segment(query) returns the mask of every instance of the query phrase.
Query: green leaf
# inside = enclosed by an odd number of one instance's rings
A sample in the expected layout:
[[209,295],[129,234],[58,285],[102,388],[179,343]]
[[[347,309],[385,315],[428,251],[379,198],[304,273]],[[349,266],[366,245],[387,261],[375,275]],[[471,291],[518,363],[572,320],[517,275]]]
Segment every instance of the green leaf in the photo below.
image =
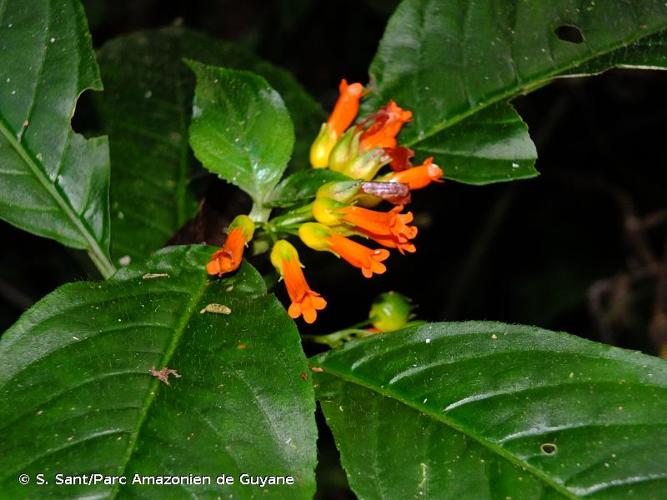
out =
[[[295,170],[300,169],[310,169],[309,154],[311,145],[318,133],[321,125],[326,119],[326,115],[321,105],[309,94],[303,89],[291,73],[264,61],[259,60],[247,68],[265,78],[278,92],[284,101],[294,126],[295,134],[295,139],[290,168]],[[238,65],[239,69],[244,69],[245,66]],[[246,57],[244,61],[249,61]]]
[[0,1],[0,218],[20,228],[41,236],[51,238],[69,247],[87,250],[104,276],[108,276],[115,270],[108,257],[109,235],[108,181],[109,173],[107,138],[85,139],[71,129],[70,122],[79,95],[87,89],[101,90],[102,86],[84,14],[78,0],[41,0],[30,2],[19,0]]
[[485,184],[504,180],[509,181],[533,177],[539,174],[534,168],[537,152],[528,132],[528,128],[509,103],[498,103],[484,109],[467,119],[418,143],[413,149],[427,156],[434,155],[438,158],[443,158],[445,176],[450,179],[471,184]]
[[178,25],[161,29],[139,32],[117,38],[108,43],[97,53],[106,91],[98,101],[100,114],[109,133],[112,165],[111,200],[112,230],[111,253],[116,260],[127,255],[136,261],[147,257],[166,242],[196,212],[197,201],[190,185],[191,175],[196,162],[189,151],[188,134],[195,82],[193,72],[182,62],[183,58],[196,58],[204,63],[254,71],[265,77],[281,94],[294,122],[298,137],[295,146],[295,159],[307,163],[308,148],[323,118],[321,107],[305,92],[288,72],[262,61],[239,45],[221,41]]
[[[0,419],[3,438],[0,445],[0,487],[6,497],[95,496],[164,498],[166,494],[209,497],[232,494],[235,498],[267,497],[311,498],[314,491],[315,439],[314,400],[311,382],[301,378],[308,370],[296,327],[273,296],[267,295],[260,275],[246,263],[234,276],[224,280],[208,279],[204,266],[213,249],[205,246],[167,248],[141,265],[123,269],[104,283],[81,282],[64,285],[34,306],[0,339]],[[54,473],[70,474],[97,473],[112,475],[208,475],[214,478],[210,486],[56,486]],[[296,481],[294,486],[270,486],[262,489],[237,484],[241,472],[265,475],[292,475]],[[175,369],[181,377],[170,376],[168,386],[149,374],[151,367]],[[215,486],[215,476],[226,473],[237,478],[235,486]],[[16,477],[23,472],[33,477],[32,487],[20,486]],[[34,476],[43,472],[50,485],[34,486]],[[218,304],[219,313],[202,311],[210,304]]]
[[190,135],[190,142],[196,156],[207,169],[239,187],[251,196],[255,203],[260,207],[278,182],[290,158],[294,142],[294,129],[286,108],[280,95],[261,77],[253,73],[208,66],[191,60],[189,64],[197,78]]
[[667,444],[667,363],[660,359],[537,328],[488,322],[434,323],[352,343],[313,359],[325,371],[317,377],[319,401],[335,437],[351,485],[360,498],[572,498],[583,496],[598,498],[661,498],[667,486],[664,457]]
[[[473,116],[484,110],[541,86],[560,74],[566,74],[585,63],[596,60],[596,72],[603,65],[623,65],[624,46],[639,48],[638,41],[667,28],[667,4],[661,0],[634,2],[619,0],[596,2],[580,0],[544,0],[524,2],[512,2],[505,0],[404,0],[391,18],[370,69],[372,90],[377,94],[367,104],[368,110],[391,99],[414,112],[414,120],[401,136],[402,142],[428,155],[434,154],[447,175],[461,182],[480,183],[502,181],[534,175],[528,155],[530,139],[518,116],[506,106],[503,114],[508,125],[492,131],[487,120]],[[583,43],[575,43],[559,39],[555,31],[562,25],[576,26],[583,37]],[[486,155],[479,159],[470,145],[478,141],[485,145]],[[664,55],[664,49],[653,44],[652,51]],[[449,150],[458,153],[451,157],[437,154]],[[492,141],[499,145],[490,147]]]
[[343,174],[327,169],[310,169],[308,170],[302,170],[290,175],[277,185],[266,203],[268,206],[277,207],[288,207],[311,200],[315,195],[320,186],[328,182],[352,180]]
[[568,72],[565,76],[583,76],[600,73],[614,67],[634,69],[644,69],[663,70],[667,69],[667,32],[662,32],[639,40],[627,46],[600,57],[587,62]]

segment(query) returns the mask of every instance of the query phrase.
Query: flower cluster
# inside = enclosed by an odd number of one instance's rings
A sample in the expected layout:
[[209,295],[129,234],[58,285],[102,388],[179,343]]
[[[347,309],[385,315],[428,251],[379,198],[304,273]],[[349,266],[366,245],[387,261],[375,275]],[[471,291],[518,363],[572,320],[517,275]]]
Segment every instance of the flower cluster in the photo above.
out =
[[[355,122],[365,90],[360,83],[348,84],[344,79],[339,86],[339,97],[327,122],[323,124],[317,137],[311,146],[310,159],[312,167],[316,169],[326,168],[345,175],[349,180],[330,182],[323,185],[317,190],[314,201],[299,211],[308,215],[300,220],[294,232],[308,248],[318,251],[328,251],[359,269],[365,278],[386,272],[385,261],[390,257],[390,248],[402,253],[414,253],[416,248],[413,242],[417,232],[412,213],[404,211],[405,205],[411,201],[410,191],[424,188],[433,182],[441,182],[443,172],[429,157],[420,165],[412,166],[413,150],[397,144],[397,136],[404,125],[411,121],[412,113],[402,108],[392,101],[371,115]],[[274,241],[270,260],[284,281],[291,303],[287,313],[293,318],[302,317],[308,323],[315,322],[318,311],[324,309],[327,303],[318,293],[311,290],[305,278],[297,251],[286,239]],[[244,248],[253,237],[255,225],[248,216],[240,215],[229,225],[229,234],[224,246],[213,255],[207,267],[209,275],[221,276],[238,268],[241,262]],[[377,243],[381,248],[373,248],[356,241],[354,236]],[[375,210],[383,202],[394,206],[386,211]]]

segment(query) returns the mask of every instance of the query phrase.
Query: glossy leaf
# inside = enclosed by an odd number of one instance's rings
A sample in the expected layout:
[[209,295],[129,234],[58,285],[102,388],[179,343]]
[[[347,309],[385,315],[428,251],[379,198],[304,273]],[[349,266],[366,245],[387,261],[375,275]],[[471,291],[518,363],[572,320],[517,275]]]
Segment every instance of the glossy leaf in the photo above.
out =
[[328,182],[350,180],[350,178],[340,173],[327,169],[309,169],[296,172],[290,175],[278,184],[267,201],[267,205],[275,207],[288,207],[311,200],[315,195],[320,186]]
[[189,151],[188,134],[195,82],[194,74],[183,62],[183,58],[195,58],[205,63],[254,71],[265,77],[282,96],[294,122],[298,137],[295,147],[295,159],[307,162],[308,147],[322,120],[322,110],[289,73],[261,60],[240,46],[219,40],[179,26],[135,33],[117,38],[108,43],[97,53],[106,90],[98,101],[100,113],[110,137],[112,167],[111,198],[112,231],[111,252],[115,260],[127,256],[134,260],[145,258],[162,245],[196,212],[197,201],[190,185],[191,173],[196,162]]
[[418,143],[414,148],[416,152],[441,159],[446,178],[472,184],[484,184],[492,182],[507,181],[529,178],[539,175],[534,167],[537,152],[528,132],[528,128],[509,103],[499,103],[482,110],[463,121]]
[[281,177],[291,156],[294,140],[294,129],[286,108],[279,94],[261,77],[253,73],[209,66],[192,61],[188,63],[195,73],[197,80],[190,133],[190,142],[196,156],[207,169],[244,190],[260,208]]
[[101,90],[102,86],[84,14],[78,0],[37,0],[33,2],[18,0],[0,1],[0,218],[20,228],[57,241],[70,247],[87,250],[102,273],[108,275],[115,271],[108,257],[109,235],[109,210],[108,206],[109,172],[108,147],[106,138],[86,139],[72,130],[70,124],[78,96],[87,89]]
[[434,323],[352,343],[311,360],[324,370],[316,379],[321,406],[335,437],[351,485],[360,498],[576,498],[661,498],[667,487],[664,454],[667,443],[667,361],[537,328],[488,322]]
[[[461,182],[484,183],[534,176],[527,153],[530,139],[518,116],[505,107],[505,126],[490,128],[488,120],[474,116],[490,107],[545,84],[551,79],[592,61],[596,61],[594,71],[601,71],[601,65],[622,65],[626,46],[637,47],[640,40],[667,28],[667,5],[662,1],[629,2],[622,0],[600,2],[560,0],[549,1],[511,2],[504,0],[404,0],[390,20],[370,69],[372,90],[376,93],[367,105],[369,109],[391,99],[414,112],[414,121],[402,134],[402,142],[428,155],[434,154],[447,175]],[[557,33],[563,25],[577,31],[583,39],[582,44],[560,39]],[[481,142],[485,153],[480,159],[471,145]],[[663,48],[654,43],[651,51],[663,54]],[[452,156],[438,154],[449,150],[455,152]]]
[[[296,328],[275,298],[266,294],[261,276],[247,264],[234,275],[224,280],[210,279],[203,269],[212,247],[172,247],[157,253],[143,265],[126,267],[104,283],[81,282],[65,285],[36,304],[0,339],[0,422],[3,438],[0,442],[0,487],[6,497],[163,497],[168,489],[192,498],[232,494],[235,498],[268,497],[311,498],[314,488],[315,443],[314,402],[311,382],[302,378],[307,369]],[[111,475],[212,475],[214,484],[207,486],[56,486],[54,473],[70,474],[97,473]],[[297,484],[261,488],[239,485],[238,476],[242,473],[293,475]],[[23,487],[16,481],[20,473],[44,473],[50,485]],[[175,369],[181,377],[171,376],[167,386],[149,373],[152,367]],[[224,473],[238,478],[234,486],[216,486],[214,477]]]
[[662,32],[639,40],[622,48],[590,61],[568,72],[565,76],[582,76],[599,73],[615,67],[633,69],[642,69],[663,70],[667,69],[667,32]]

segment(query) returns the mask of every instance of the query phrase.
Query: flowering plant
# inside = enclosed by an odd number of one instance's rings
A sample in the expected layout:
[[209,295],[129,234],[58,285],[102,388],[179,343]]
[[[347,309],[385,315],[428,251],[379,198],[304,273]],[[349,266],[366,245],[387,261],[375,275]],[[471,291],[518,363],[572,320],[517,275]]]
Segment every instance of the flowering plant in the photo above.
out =
[[[631,162],[611,146],[658,127],[663,84],[655,73],[627,87],[614,75],[614,115],[598,121],[592,110],[605,92],[582,93],[584,77],[613,67],[667,69],[667,5],[664,1],[480,0],[402,0],[390,17],[364,82],[337,78],[360,74],[348,49],[360,58],[382,2],[356,2],[354,13],[338,2],[248,2],[213,16],[220,5],[209,1],[198,24],[191,16],[201,5],[162,6],[155,16],[181,9],[188,23],[210,30],[223,18],[235,28],[246,8],[271,13],[261,29],[274,30],[259,47],[288,44],[288,30],[310,56],[293,65],[326,106],[310,96],[293,75],[254,55],[245,45],[221,41],[177,24],[118,36],[94,49],[93,42],[109,36],[117,2],[88,2],[93,38],[80,0],[0,0],[0,267],[0,318],[7,328],[0,339],[0,498],[314,498],[474,498],[664,498],[666,482],[667,400],[667,326],[667,260],[664,256],[665,186],[641,170],[641,165],[663,161],[646,139],[631,149]],[[606,204],[575,196],[583,188],[604,194],[618,206],[629,257],[601,238]],[[632,126],[619,119],[622,102],[650,94],[650,107],[624,111],[638,119]],[[542,328],[570,328],[599,342]],[[582,173],[592,164],[603,178],[587,179]],[[124,19],[151,2],[136,0]],[[495,317],[506,321],[436,321]],[[246,39],[262,39],[255,26]],[[564,76],[571,83],[546,86]],[[276,29],[283,16],[295,21]],[[556,126],[568,112],[567,127]],[[618,135],[603,135],[604,124]]]

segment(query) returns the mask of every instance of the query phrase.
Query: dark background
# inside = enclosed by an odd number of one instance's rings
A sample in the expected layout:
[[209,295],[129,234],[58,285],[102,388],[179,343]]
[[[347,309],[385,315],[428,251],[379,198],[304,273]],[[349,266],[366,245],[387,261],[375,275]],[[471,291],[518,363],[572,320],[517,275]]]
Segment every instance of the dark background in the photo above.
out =
[[[538,149],[540,178],[478,188],[449,182],[416,193],[412,207],[420,227],[417,255],[390,257],[388,273],[370,281],[330,255],[303,254],[311,287],[325,295],[330,303],[315,326],[302,329],[308,333],[326,333],[366,318],[373,297],[384,290],[397,290],[415,300],[418,317],[429,320],[485,319],[536,325],[655,354],[667,340],[667,290],[667,183],[665,179],[667,114],[667,72],[616,70],[592,78],[561,80],[513,102],[527,123]],[[242,1],[84,0],[96,48],[119,34],[178,22],[220,38],[240,42],[271,62],[286,67],[328,109],[334,101],[339,78],[363,82],[387,20],[397,2],[393,0],[246,0]],[[85,256],[0,223],[0,331],[8,328],[29,305],[65,282],[96,276]],[[345,497],[345,487],[328,434],[323,428],[320,475],[321,498]],[[448,158],[435,158],[446,170]]]

